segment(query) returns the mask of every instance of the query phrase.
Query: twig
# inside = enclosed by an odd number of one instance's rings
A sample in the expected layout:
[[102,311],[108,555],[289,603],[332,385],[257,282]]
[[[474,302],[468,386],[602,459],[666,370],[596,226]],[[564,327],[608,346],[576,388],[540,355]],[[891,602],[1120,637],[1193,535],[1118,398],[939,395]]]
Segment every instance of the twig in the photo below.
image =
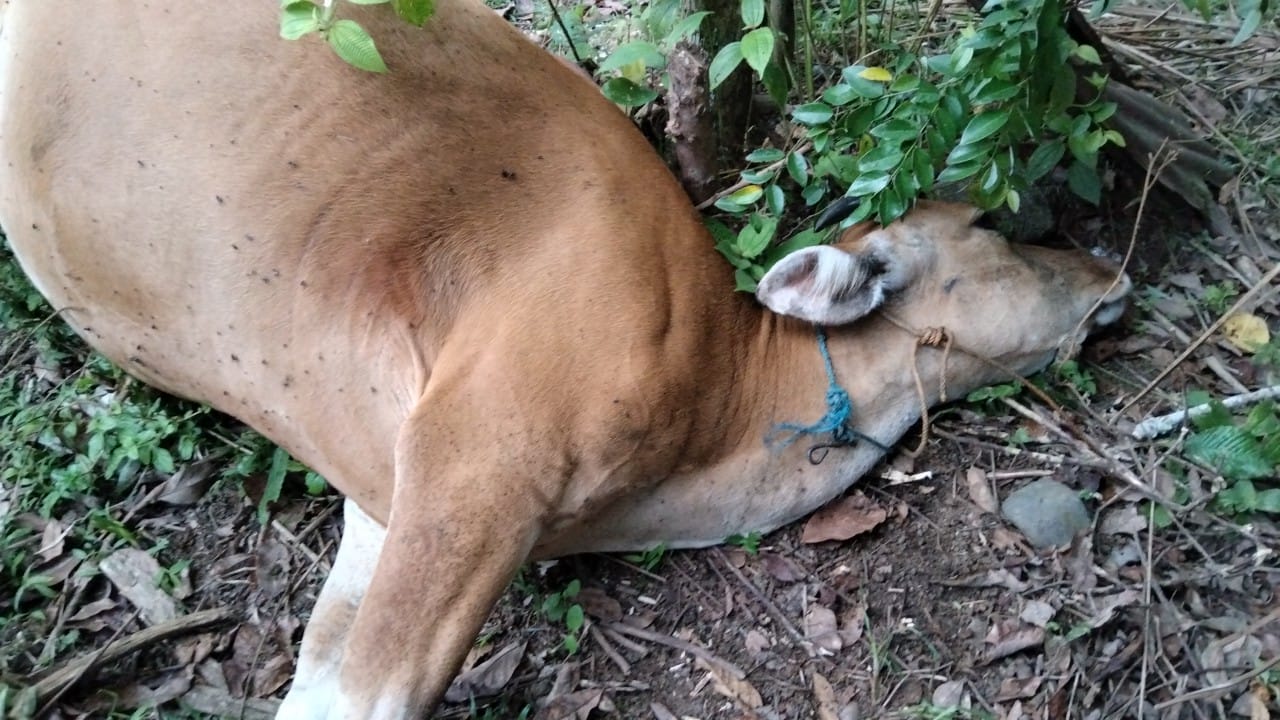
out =
[[631,668],[630,664],[606,638],[604,632],[598,631],[591,633],[591,637],[600,647],[606,655],[617,667],[624,675],[629,675]]
[[758,587],[752,582],[737,568],[731,563],[718,547],[713,549],[713,552],[720,560],[737,578],[740,582],[749,592],[783,628],[792,638],[796,642],[807,649],[811,645],[805,638],[774,603],[768,599]]
[[[163,621],[137,632],[118,642],[114,638],[98,650],[70,661],[61,668],[49,674],[23,692],[33,693],[37,702],[47,697],[53,702],[64,692],[96,668],[113,663],[134,652],[157,642],[228,620],[235,614],[231,608],[217,608],[189,614]],[[139,614],[135,611],[134,618]]]
[[1122,414],[1153,389],[1196,350],[1232,316],[1264,289],[1274,289],[1272,284],[1280,274],[1280,263],[1277,263],[1244,294],[1189,346],[1139,392],[1117,411]]
[[667,635],[621,623],[609,623],[600,625],[621,635],[628,635],[670,647],[719,666],[723,668],[739,680],[746,678],[746,672],[731,662],[715,655],[701,646]]
[[1280,657],[1277,657],[1251,671],[1231,678],[1222,683],[1194,691],[1154,705],[1154,708],[1157,712],[1189,702],[1213,698],[1228,692],[1240,685],[1246,683],[1280,665]]
[[[751,183],[744,179],[739,181],[733,185],[717,193],[695,206],[700,211],[712,206],[716,202],[725,197],[754,183]],[[781,169],[786,164],[786,156],[784,158],[768,165],[761,169],[759,172],[764,173]],[[806,141],[796,147],[792,152],[802,153],[808,150],[810,146],[810,142]]]
[[[1188,419],[1193,419],[1208,413],[1213,407],[1214,403],[1206,403],[1189,408],[1143,420],[1131,432],[1132,437],[1139,440],[1145,440],[1157,437],[1172,431]],[[1270,387],[1247,393],[1231,396],[1221,401],[1222,405],[1232,410],[1268,399],[1280,398],[1280,385],[1275,385]]]

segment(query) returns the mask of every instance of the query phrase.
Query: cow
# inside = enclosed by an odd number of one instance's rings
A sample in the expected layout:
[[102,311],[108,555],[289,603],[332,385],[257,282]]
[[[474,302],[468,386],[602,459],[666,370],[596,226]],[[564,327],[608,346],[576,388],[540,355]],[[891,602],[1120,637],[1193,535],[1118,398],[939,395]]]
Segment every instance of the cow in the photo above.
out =
[[[890,226],[855,225],[833,244],[797,250],[776,262],[753,296],[735,292],[733,276],[677,181],[629,120],[586,79],[525,38],[479,0],[442,0],[424,30],[403,24],[385,7],[342,7],[374,37],[390,71],[379,75],[349,68],[321,42],[279,40],[276,2],[241,0],[205,5],[106,0],[85,23],[77,0],[4,0],[0,34],[0,221],[29,279],[87,342],[136,377],[164,391],[209,405],[252,426],[324,476],[345,495],[343,540],[303,635],[296,672],[278,718],[422,718],[436,707],[492,606],[524,562],[582,552],[711,546],[734,533],[779,529],[842,494],[941,397],[1045,367],[1060,349],[1120,315],[1131,282],[1121,271],[1085,252],[1010,245],[965,205],[925,202]],[[946,330],[952,349],[919,345],[928,330]]]

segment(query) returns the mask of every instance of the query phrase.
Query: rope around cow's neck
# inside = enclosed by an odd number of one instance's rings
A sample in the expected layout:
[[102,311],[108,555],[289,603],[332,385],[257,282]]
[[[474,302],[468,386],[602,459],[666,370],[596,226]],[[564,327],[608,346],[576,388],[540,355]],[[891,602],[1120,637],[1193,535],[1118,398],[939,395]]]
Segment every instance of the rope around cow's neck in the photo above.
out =
[[[824,363],[828,381],[828,386],[825,397],[827,412],[813,424],[803,425],[792,423],[777,424],[765,439],[766,445],[786,447],[803,435],[831,435],[830,443],[817,443],[810,447],[808,453],[809,461],[815,465],[822,462],[830,448],[853,446],[859,441],[865,441],[885,453],[890,452],[890,447],[853,428],[851,422],[853,410],[849,393],[839,384],[828,347],[825,327],[815,325],[818,347]],[[776,436],[781,433],[792,433],[778,445]]]

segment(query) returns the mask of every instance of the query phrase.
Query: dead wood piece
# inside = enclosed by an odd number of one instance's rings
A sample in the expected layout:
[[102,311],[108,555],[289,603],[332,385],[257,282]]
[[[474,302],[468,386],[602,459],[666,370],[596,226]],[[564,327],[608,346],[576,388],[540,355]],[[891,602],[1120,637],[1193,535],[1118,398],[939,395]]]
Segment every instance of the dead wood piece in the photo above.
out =
[[[1143,420],[1130,433],[1135,439],[1142,440],[1151,439],[1166,434],[1181,425],[1186,419],[1198,417],[1207,413],[1212,409],[1212,405],[1207,403]],[[1228,397],[1220,402],[1229,409],[1235,409],[1266,400],[1280,398],[1280,384],[1252,392]]]
[[707,199],[712,192],[717,166],[715,135],[708,110],[707,63],[705,53],[697,46],[681,41],[669,56],[667,69],[670,79],[666,100],[668,114],[667,133],[674,142],[681,183],[695,204]]
[[217,608],[184,615],[152,625],[117,642],[112,642],[100,649],[72,660],[44,677],[20,693],[25,697],[34,698],[34,703],[38,705],[54,694],[77,682],[97,668],[112,664],[130,654],[155,643],[177,636],[189,633],[230,619],[234,614],[231,608]]
[[746,672],[731,662],[713,654],[707,649],[693,643],[687,642],[671,636],[621,623],[608,623],[601,626],[622,635],[627,635],[663,645],[686,653],[705,662],[717,664],[726,670],[736,679],[742,679],[746,677]]

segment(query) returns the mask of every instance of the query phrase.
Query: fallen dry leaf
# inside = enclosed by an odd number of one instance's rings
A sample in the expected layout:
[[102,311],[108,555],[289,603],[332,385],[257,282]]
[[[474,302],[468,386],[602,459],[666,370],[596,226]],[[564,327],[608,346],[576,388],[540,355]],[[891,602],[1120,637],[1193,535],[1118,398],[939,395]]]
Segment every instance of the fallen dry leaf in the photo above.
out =
[[869,531],[882,523],[887,517],[887,511],[859,491],[823,507],[812,515],[804,527],[801,539],[803,543],[809,544],[832,540],[843,541]]
[[771,644],[768,638],[758,630],[754,629],[747,632],[745,639],[745,646],[749,654],[753,656],[758,655],[769,648]]
[[965,689],[965,682],[961,680],[953,680],[941,684],[934,690],[931,700],[933,706],[942,709],[949,709],[958,708],[964,699]]
[[45,525],[42,534],[40,547],[37,551],[37,555],[44,561],[51,561],[61,556],[64,549],[65,539],[70,529],[64,529],[61,523],[55,519],[50,519]]
[[1006,702],[1010,700],[1032,698],[1039,689],[1043,681],[1043,676],[1034,676],[1026,679],[1014,678],[1006,678],[1001,684],[994,702]]
[[860,604],[845,610],[841,618],[841,628],[838,634],[845,647],[851,646],[859,641],[863,634],[866,624],[866,607]]
[[746,708],[752,710],[760,708],[763,704],[763,698],[755,687],[748,680],[739,678],[720,663],[699,657],[695,661],[696,666],[707,671],[712,679],[714,688],[720,694],[737,702]]
[[267,598],[274,598],[286,591],[289,585],[292,560],[290,551],[283,543],[268,536],[257,546],[256,553],[255,578],[258,586]]
[[792,583],[804,579],[807,575],[797,564],[790,559],[776,553],[760,553],[759,558],[766,572],[776,580],[786,583]]
[[588,615],[605,622],[618,622],[622,617],[623,612],[620,602],[610,596],[601,588],[593,586],[583,587],[574,599]]
[[144,624],[151,625],[174,619],[179,614],[175,600],[157,586],[157,579],[162,575],[162,569],[157,561],[144,551],[133,548],[123,548],[101,560],[100,569],[125,598],[138,608]]
[[1146,529],[1147,521],[1139,512],[1136,505],[1131,504],[1110,510],[1103,514],[1099,524],[1099,530],[1104,534],[1110,535],[1125,534],[1136,534]]
[[993,514],[998,511],[998,503],[991,487],[986,471],[978,467],[970,467],[966,472],[966,484],[971,501],[986,513]]
[[1043,644],[1045,637],[1045,632],[1044,628],[1024,626],[1018,619],[1010,618],[993,624],[984,641],[991,646],[984,655],[983,661],[989,663],[1020,651]]
[[197,503],[203,496],[212,483],[214,471],[221,465],[218,459],[205,459],[186,464],[180,468],[164,482],[156,500],[172,505],[189,505]]
[[448,702],[458,703],[466,701],[473,697],[483,697],[498,694],[506,685],[514,674],[526,652],[527,642],[515,642],[504,647],[486,661],[458,675],[447,690],[445,698]]
[[833,689],[829,681],[822,675],[814,672],[813,679],[813,688],[816,704],[817,715],[819,720],[839,720],[839,710]]
[[535,720],[588,720],[591,712],[601,705],[604,698],[604,690],[598,688],[584,690],[557,696],[549,701],[535,716]]
[[1045,628],[1052,619],[1056,612],[1052,605],[1042,601],[1032,600],[1027,602],[1019,616],[1020,620],[1036,627]]
[[1236,313],[1227,318],[1222,327],[1224,335],[1233,345],[1246,352],[1252,354],[1270,342],[1270,334],[1266,321],[1256,315],[1245,313]]
[[672,712],[663,705],[653,701],[650,705],[650,709],[656,720],[680,720]]
[[804,617],[804,628],[805,636],[821,649],[833,654],[839,652],[843,646],[843,642],[838,632],[837,622],[835,614],[830,608],[815,604],[810,606]]
[[109,598],[103,598],[84,605],[66,620],[67,622],[73,623],[87,620],[107,611],[117,607],[117,602]]

